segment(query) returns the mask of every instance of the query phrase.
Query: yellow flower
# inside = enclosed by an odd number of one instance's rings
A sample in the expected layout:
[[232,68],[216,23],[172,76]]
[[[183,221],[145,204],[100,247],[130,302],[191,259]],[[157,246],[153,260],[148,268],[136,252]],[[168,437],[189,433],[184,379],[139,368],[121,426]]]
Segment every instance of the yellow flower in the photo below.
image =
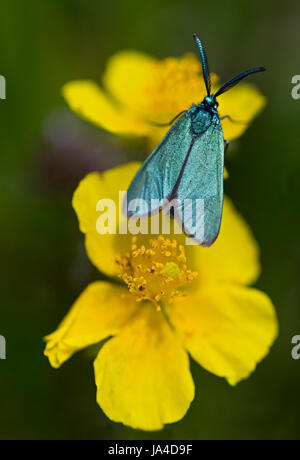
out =
[[[134,51],[124,51],[116,54],[110,58],[103,79],[104,90],[97,84],[89,80],[71,81],[64,86],[63,91],[64,96],[70,106],[77,114],[111,132],[125,136],[144,136],[150,139],[151,147],[155,147],[169,128],[167,127],[157,127],[153,123],[167,123],[180,112],[189,108],[192,104],[201,102],[206,94],[200,61],[192,53],[179,58],[169,58],[158,60],[145,54]],[[222,120],[224,138],[231,141],[241,135],[255,116],[261,111],[265,104],[265,99],[257,89],[250,83],[242,83],[219,97],[219,110],[220,116],[228,115],[241,123],[232,123],[229,119]],[[213,93],[219,86],[219,79],[216,75],[211,74]]]
[[277,334],[277,319],[272,303],[266,294],[247,286],[255,281],[259,275],[258,247],[248,227],[226,197],[224,204],[224,212],[220,236],[214,245],[209,249],[198,246],[182,246],[183,236],[176,234],[176,240],[160,236],[140,235],[134,239],[129,235],[99,235],[96,230],[96,222],[99,217],[96,207],[98,200],[105,198],[112,199],[118,205],[118,191],[127,189],[140,165],[135,162],[102,173],[91,173],[82,180],[74,195],[73,205],[78,216],[81,230],[85,235],[86,249],[91,260],[100,271],[113,278],[111,282],[94,282],[83,292],[57,330],[46,338],[47,344],[45,353],[53,367],[57,368],[79,350],[108,338],[100,351],[94,365],[98,403],[111,420],[144,430],[159,430],[164,424],[178,421],[184,416],[194,397],[194,384],[189,368],[188,353],[209,372],[225,378],[231,386],[248,377],[267,354]]

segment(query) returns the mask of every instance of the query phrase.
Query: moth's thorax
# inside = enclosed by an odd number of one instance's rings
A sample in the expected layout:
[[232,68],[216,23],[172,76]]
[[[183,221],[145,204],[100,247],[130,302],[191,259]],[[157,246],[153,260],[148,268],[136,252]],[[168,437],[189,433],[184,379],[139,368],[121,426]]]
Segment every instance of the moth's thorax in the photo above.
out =
[[195,105],[189,110],[191,117],[191,125],[192,133],[196,136],[203,134],[209,127],[214,120],[219,118],[217,108],[218,108],[218,104],[215,99],[211,96],[206,96],[202,102],[202,103]]

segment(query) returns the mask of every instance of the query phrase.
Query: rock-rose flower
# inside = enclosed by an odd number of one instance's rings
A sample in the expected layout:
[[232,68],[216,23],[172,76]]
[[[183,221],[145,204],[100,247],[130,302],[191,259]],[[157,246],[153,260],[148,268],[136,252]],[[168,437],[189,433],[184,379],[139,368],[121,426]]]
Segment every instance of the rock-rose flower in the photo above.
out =
[[159,430],[166,424],[178,421],[185,415],[194,397],[194,385],[189,366],[189,354],[204,368],[217,376],[225,378],[231,386],[251,375],[257,365],[267,354],[277,334],[277,319],[272,303],[266,294],[248,286],[257,280],[260,270],[257,245],[247,225],[226,197],[224,203],[224,214],[219,238],[211,248],[182,244],[181,235],[169,238],[161,235],[139,235],[135,238],[129,235],[112,234],[98,235],[95,222],[100,217],[95,205],[101,198],[109,198],[118,203],[118,191],[127,189],[140,165],[135,162],[102,173],[93,173],[84,178],[75,192],[73,202],[85,240],[87,253],[97,268],[111,278],[111,282],[97,281],[88,286],[75,303],[57,330],[46,338],[47,344],[45,353],[53,367],[57,368],[79,350],[107,339],[101,348],[94,364],[98,403],[110,420],[144,430]]
[[[153,123],[167,123],[180,112],[189,108],[192,104],[201,102],[206,94],[200,61],[192,54],[187,54],[179,58],[170,57],[160,60],[136,51],[123,51],[112,56],[108,62],[103,78],[103,89],[97,84],[89,80],[72,81],[66,84],[63,89],[63,94],[72,110],[81,116],[108,131],[123,136],[142,136],[148,138],[150,147],[154,148],[162,138],[169,127],[158,127]],[[230,141],[240,136],[245,130],[251,121],[262,109],[266,102],[264,97],[250,82],[240,84],[218,98],[220,116],[228,115],[239,123],[233,123],[228,119],[222,120],[222,125],[225,139]],[[220,86],[219,79],[216,74],[211,74],[212,93]]]

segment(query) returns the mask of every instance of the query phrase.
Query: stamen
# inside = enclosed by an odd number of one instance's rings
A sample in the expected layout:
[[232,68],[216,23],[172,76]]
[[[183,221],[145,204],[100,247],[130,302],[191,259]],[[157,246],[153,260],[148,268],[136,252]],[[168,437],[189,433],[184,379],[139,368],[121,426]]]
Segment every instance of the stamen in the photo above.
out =
[[160,235],[156,240],[150,240],[150,247],[138,246],[136,237],[132,238],[131,252],[117,258],[116,262],[120,269],[120,273],[119,277],[127,284],[129,292],[136,296],[136,301],[140,302],[144,300],[152,301],[160,311],[160,303],[166,302],[171,303],[175,297],[184,295],[182,288],[196,279],[197,273],[187,269],[184,247],[174,240],[167,239]]

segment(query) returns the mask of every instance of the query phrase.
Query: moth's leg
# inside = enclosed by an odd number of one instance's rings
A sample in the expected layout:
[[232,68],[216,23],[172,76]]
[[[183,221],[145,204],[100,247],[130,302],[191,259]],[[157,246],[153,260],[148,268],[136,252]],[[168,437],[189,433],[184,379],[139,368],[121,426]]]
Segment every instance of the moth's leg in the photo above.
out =
[[153,125],[160,127],[169,126],[173,124],[182,114],[186,113],[186,110],[185,110],[183,111],[182,111],[173,118],[170,122],[165,123],[149,122]]
[[227,151],[230,143],[228,140],[224,140],[224,153],[225,155]]
[[223,119],[227,119],[233,123],[240,124],[247,124],[247,122],[242,121],[238,121],[233,119],[228,115],[227,115],[220,117],[220,121],[225,120]]

